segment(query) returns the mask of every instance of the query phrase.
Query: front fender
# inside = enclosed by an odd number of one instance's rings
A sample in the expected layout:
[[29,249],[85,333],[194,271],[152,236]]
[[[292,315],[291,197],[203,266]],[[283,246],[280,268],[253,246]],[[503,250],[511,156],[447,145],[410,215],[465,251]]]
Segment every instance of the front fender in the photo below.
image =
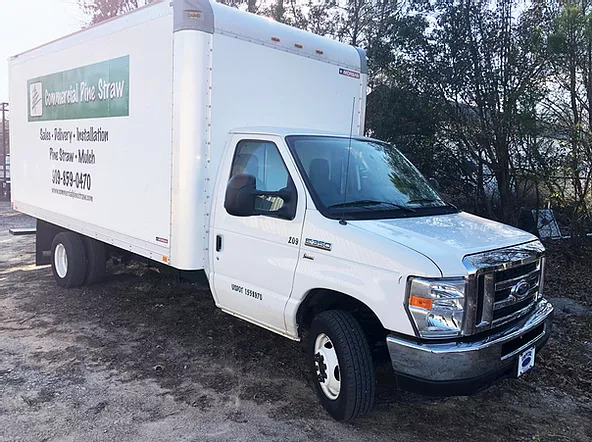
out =
[[[407,276],[412,275],[439,277],[441,273],[436,265],[425,256],[407,247],[391,241],[385,241],[378,236],[350,225],[340,225],[338,221],[325,218],[315,210],[307,211],[300,254],[295,274],[293,289],[285,309],[285,321],[288,334],[298,335],[298,326],[296,316],[299,307],[311,290],[320,288],[340,292],[358,300],[370,308],[378,318],[385,329],[403,334],[415,335],[404,306]],[[306,237],[331,245],[330,250],[307,246]]]

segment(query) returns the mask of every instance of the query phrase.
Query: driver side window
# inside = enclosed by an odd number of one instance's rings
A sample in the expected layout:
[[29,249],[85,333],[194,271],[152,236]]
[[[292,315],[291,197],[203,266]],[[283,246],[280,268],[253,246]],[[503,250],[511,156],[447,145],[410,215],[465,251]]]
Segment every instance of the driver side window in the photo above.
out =
[[[276,192],[284,190],[291,191],[294,186],[276,145],[272,142],[260,140],[242,140],[237,145],[232,165],[230,178],[240,174],[254,175],[256,184],[256,190],[263,192]],[[284,205],[283,199],[277,196],[263,196],[261,195],[256,197],[255,204],[255,209],[259,212],[267,212],[271,214],[280,210]]]

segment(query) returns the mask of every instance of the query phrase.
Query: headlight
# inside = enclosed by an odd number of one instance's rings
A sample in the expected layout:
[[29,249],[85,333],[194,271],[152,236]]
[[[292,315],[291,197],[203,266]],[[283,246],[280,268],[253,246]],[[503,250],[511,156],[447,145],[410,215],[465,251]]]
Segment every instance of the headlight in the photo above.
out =
[[409,280],[407,298],[407,307],[418,331],[420,336],[424,338],[442,338],[459,336],[461,333],[465,307],[465,294],[466,282],[464,278],[427,278],[411,277]]

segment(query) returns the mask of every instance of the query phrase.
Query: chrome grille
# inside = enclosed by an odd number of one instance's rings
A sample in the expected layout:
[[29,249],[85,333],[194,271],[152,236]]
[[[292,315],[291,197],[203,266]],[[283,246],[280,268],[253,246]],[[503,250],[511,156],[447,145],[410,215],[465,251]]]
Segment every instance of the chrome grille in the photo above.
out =
[[540,277],[541,273],[541,260],[509,269],[495,272],[493,276],[494,282],[494,299],[492,315],[492,324],[494,325],[511,320],[518,316],[522,311],[532,305],[538,299]]
[[527,244],[474,255],[469,255],[463,260],[469,271],[468,287],[469,291],[475,294],[468,306],[466,321],[463,328],[465,334],[470,334],[496,327],[528,313],[537,301],[542,290],[544,262],[544,249],[539,241],[535,241]]

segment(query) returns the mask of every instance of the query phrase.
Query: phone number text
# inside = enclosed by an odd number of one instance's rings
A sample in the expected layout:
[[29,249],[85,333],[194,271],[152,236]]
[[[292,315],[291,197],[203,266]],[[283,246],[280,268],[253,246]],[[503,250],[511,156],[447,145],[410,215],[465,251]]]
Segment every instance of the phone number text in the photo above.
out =
[[75,172],[67,170],[52,169],[52,184],[62,185],[67,187],[80,189],[85,190],[90,190],[92,181],[90,173],[85,173]]

